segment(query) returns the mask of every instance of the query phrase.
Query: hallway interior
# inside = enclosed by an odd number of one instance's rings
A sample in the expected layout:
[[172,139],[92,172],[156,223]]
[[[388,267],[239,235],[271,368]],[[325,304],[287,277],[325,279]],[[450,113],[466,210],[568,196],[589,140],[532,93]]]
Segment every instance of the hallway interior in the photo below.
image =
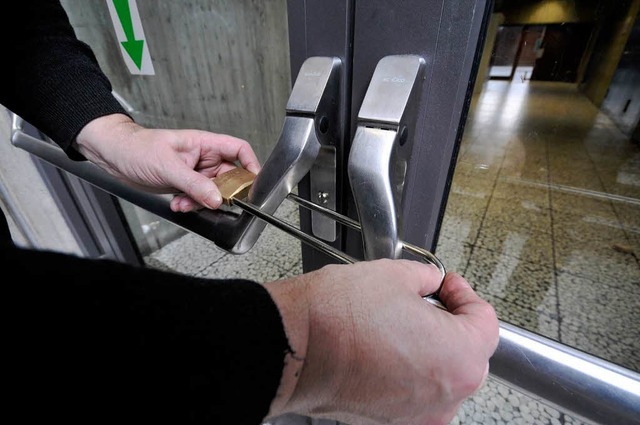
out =
[[602,113],[571,84],[489,80],[470,113],[457,164],[437,251],[451,270],[457,270],[475,285],[476,290],[494,305],[501,319],[634,370],[640,370],[640,329],[628,323],[640,323],[640,265],[640,147],[624,137],[606,115]]
[[[436,252],[450,271],[458,271],[494,306],[501,320],[527,329],[636,371],[640,370],[640,331],[637,325],[640,319],[640,147],[630,141],[571,84],[532,82],[523,79],[512,82],[489,80],[470,108]],[[300,241],[268,225],[255,247],[245,255],[236,256],[226,253],[198,235],[188,234],[147,257],[148,265],[211,278],[241,277],[264,282],[299,274],[302,270]],[[579,424],[583,422],[504,385],[490,377],[482,389],[464,403],[453,423]],[[285,200],[275,215],[298,225],[297,206]]]

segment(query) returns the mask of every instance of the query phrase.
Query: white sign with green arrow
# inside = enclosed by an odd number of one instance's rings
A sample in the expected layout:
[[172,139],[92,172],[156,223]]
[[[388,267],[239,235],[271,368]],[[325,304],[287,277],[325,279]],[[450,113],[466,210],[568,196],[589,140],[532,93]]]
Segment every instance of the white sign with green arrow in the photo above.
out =
[[155,75],[154,70],[139,14],[136,0],[107,0],[107,3],[117,38],[120,44],[120,49],[124,60],[131,74],[146,75]]

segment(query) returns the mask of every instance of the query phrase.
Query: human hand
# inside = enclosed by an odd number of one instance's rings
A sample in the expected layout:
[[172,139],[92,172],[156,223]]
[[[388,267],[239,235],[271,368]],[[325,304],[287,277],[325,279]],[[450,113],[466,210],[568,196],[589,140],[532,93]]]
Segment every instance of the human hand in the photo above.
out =
[[445,311],[426,302],[422,297],[437,291],[441,274],[435,267],[408,260],[378,260],[348,265],[333,265],[291,279],[264,284],[280,309],[293,353],[287,356],[279,390],[271,406],[270,417],[286,413],[294,413],[337,420],[351,424],[446,424],[454,417],[461,403],[482,385],[488,373],[488,361],[497,347],[499,326],[494,309],[479,297],[462,277],[454,273],[447,274],[439,296],[449,311]]
[[211,179],[217,175],[236,167],[235,161],[239,161],[244,168],[256,174],[260,171],[259,161],[248,142],[228,135],[196,130],[149,129],[138,125],[124,114],[113,114],[93,120],[83,128],[76,138],[76,147],[86,158],[125,183],[153,193],[175,193],[170,205],[172,211],[187,212],[204,206],[215,209],[221,205],[222,199],[218,189]]

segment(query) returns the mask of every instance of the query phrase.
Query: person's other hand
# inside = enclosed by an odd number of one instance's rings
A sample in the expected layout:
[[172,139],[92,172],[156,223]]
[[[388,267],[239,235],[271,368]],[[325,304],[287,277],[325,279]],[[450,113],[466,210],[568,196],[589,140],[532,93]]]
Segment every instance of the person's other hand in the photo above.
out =
[[256,174],[260,171],[260,164],[249,143],[244,140],[227,135],[195,130],[150,129],[138,125],[125,115],[113,114],[93,120],[83,128],[76,139],[76,147],[86,158],[125,183],[155,193],[175,193],[170,205],[172,211],[188,212],[203,206],[214,209],[218,208],[222,202],[220,191],[210,179],[235,167],[237,161],[248,170]]
[[447,274],[439,296],[449,311],[443,311],[421,298],[436,291],[439,285],[440,273],[435,267],[408,260],[377,260],[349,265],[333,265],[290,279],[265,284],[281,312],[293,353],[287,354],[280,387],[271,407],[269,417],[287,413],[294,413],[337,420],[352,424],[446,424],[454,417],[462,401],[480,388],[488,373],[488,361],[497,347],[499,327],[494,309],[479,297],[462,277],[453,273]]

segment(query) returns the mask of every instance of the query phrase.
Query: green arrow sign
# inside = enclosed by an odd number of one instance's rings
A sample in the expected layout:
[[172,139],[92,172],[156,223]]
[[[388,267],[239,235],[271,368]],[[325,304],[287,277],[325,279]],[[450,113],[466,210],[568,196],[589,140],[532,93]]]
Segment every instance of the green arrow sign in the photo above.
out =
[[140,69],[142,68],[142,61],[144,45],[144,40],[136,40],[135,38],[132,18],[128,0],[113,0],[113,4],[117,13],[118,18],[125,34],[126,40],[121,42],[122,45],[136,66]]

